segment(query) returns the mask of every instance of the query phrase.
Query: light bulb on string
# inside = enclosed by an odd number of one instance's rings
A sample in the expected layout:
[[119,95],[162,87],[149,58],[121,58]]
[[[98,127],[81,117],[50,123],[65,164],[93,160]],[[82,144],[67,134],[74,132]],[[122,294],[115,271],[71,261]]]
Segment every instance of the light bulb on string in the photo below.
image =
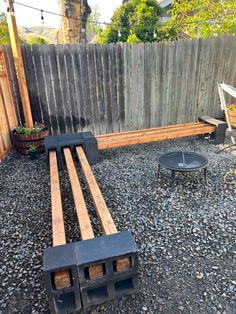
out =
[[157,36],[157,35],[155,31],[154,32],[154,37],[156,40]]
[[41,23],[44,24],[44,21],[43,10],[41,10]]
[[120,38],[122,36],[120,30],[118,30],[118,37]]

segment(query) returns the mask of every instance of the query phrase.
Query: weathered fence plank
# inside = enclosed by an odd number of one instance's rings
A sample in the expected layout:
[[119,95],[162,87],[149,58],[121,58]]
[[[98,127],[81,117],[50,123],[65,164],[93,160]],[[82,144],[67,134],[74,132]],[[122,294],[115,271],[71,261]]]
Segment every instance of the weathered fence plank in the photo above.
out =
[[[30,98],[32,106],[34,121],[42,121],[48,125],[54,133],[74,132],[90,130],[97,134],[162,126],[172,124],[196,121],[199,115],[203,113],[217,117],[221,115],[217,86],[217,82],[223,81],[236,87],[236,66],[234,53],[236,49],[236,37],[232,36],[203,39],[185,40],[175,42],[152,43],[105,45],[39,46],[23,46],[22,49]],[[18,105],[18,116],[22,118],[22,113],[13,62],[10,49],[5,47],[6,58],[10,69],[10,77],[12,81],[14,99]],[[232,98],[228,97],[227,101],[232,102]]]

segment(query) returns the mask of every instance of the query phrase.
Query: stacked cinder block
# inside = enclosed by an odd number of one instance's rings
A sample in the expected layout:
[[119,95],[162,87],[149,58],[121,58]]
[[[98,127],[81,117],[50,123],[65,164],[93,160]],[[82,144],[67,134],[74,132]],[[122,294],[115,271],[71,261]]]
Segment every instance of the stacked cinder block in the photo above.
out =
[[67,147],[71,149],[70,150],[72,155],[75,160],[77,157],[75,149],[77,146],[81,146],[83,149],[90,164],[95,164],[98,160],[98,154],[97,141],[91,132],[80,132],[82,133],[62,134],[63,135],[48,136],[45,140],[45,150],[48,157],[50,151],[56,151],[57,155],[59,171],[60,170],[65,168],[65,160],[64,156],[63,149]]
[[[131,233],[127,231],[118,232],[91,169],[90,165],[98,160],[97,141],[90,132],[56,136],[50,136],[45,141],[45,146],[50,162],[52,205],[53,246],[45,250],[43,263],[46,287],[51,313],[71,313],[87,307],[105,302],[124,295],[134,293],[138,288],[138,263],[137,248]],[[58,194],[60,190],[59,176],[55,175],[59,163],[59,168],[67,168],[71,184],[82,240],[77,242],[66,244],[61,200]],[[74,163],[75,160],[80,162],[96,211],[101,223],[104,235],[99,237],[95,238]]]
[[[91,305],[99,304],[124,295],[132,293],[137,290],[138,268],[137,248],[130,232],[126,231],[107,236],[103,236],[89,240],[82,241],[76,243],[76,256],[79,274],[80,287],[82,302],[85,308]],[[96,278],[90,278],[88,269],[94,265],[102,265],[102,273]],[[123,259],[128,259],[129,264],[126,270],[120,271],[117,268],[117,262]]]

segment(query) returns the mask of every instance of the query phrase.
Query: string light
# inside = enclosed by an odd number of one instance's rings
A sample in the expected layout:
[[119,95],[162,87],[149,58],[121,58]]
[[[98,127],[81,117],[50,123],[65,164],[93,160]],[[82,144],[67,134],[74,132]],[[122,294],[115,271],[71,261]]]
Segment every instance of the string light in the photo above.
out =
[[44,21],[43,10],[41,10],[41,23],[44,24]]
[[[29,8],[33,10],[40,11],[49,14],[61,17],[65,17],[87,23],[87,20],[84,20],[80,18],[72,17],[68,17],[65,15],[54,12],[49,11],[40,9],[26,4],[15,1],[14,0],[14,4],[22,6]],[[213,18],[202,20],[198,20],[181,23],[180,24],[179,26],[182,27],[193,24],[197,25],[201,25],[202,23],[216,21],[217,19],[221,19],[225,17],[224,15],[219,15],[221,16],[216,16]],[[89,23],[97,25],[106,26],[111,26],[124,29],[128,29],[128,27],[124,27],[121,25],[104,22],[96,21],[89,21]],[[147,29],[153,29],[153,26],[151,25],[141,25]],[[234,15],[234,13],[226,15],[229,16]],[[7,0],[2,0],[6,3],[7,3]],[[135,24],[131,25],[134,26],[134,25]]]
[[121,38],[122,36],[120,30],[118,32],[118,37]]

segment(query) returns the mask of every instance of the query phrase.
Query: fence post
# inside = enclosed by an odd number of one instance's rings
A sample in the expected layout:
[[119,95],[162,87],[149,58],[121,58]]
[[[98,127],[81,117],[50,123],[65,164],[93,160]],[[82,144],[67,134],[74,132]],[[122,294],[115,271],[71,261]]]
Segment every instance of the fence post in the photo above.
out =
[[18,33],[15,16],[13,2],[13,0],[8,0],[8,10],[7,19],[8,25],[11,44],[17,77],[21,98],[26,127],[32,128],[33,126],[33,121],[31,109],[26,80],[22,57],[19,39]]

